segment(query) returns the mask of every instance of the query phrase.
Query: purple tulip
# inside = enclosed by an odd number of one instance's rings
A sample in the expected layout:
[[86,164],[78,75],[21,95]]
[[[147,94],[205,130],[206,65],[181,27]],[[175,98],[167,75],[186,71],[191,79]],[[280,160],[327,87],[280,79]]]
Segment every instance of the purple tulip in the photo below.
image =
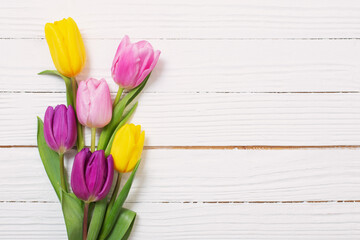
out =
[[57,105],[54,110],[53,107],[49,106],[46,111],[44,119],[44,136],[47,143],[49,147],[60,154],[62,154],[73,147],[75,144],[77,137],[76,123],[75,112],[70,104],[68,108],[64,105]]
[[71,176],[71,186],[74,193],[78,198],[86,202],[92,202],[100,200],[106,197],[109,192],[112,185],[113,177],[113,159],[111,155],[105,158],[105,154],[103,150],[99,150],[92,153],[88,148],[84,148],[76,155],[73,166]]

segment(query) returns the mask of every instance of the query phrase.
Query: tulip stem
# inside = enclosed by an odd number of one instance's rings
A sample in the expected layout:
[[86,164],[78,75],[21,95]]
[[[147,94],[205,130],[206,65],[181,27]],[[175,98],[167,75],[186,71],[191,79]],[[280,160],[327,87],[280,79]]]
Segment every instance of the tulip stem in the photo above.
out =
[[64,155],[65,154],[61,153],[59,155],[60,168],[60,172],[61,186],[65,192],[68,192],[66,183],[65,179],[64,162]]
[[[83,149],[85,144],[84,145],[84,140],[83,131],[82,127],[78,120],[77,121],[77,147],[78,151],[79,151]],[[73,101],[72,106],[74,109],[76,114],[76,99],[77,87],[77,83],[75,77],[73,77],[71,78],[72,90],[72,95]],[[77,117],[76,118],[77,120]]]
[[118,90],[116,97],[113,104],[113,108],[115,108],[115,107],[119,101],[124,89],[124,88],[119,87]]
[[84,209],[83,225],[83,240],[86,240],[87,238],[87,229],[88,215],[89,203],[87,202],[85,202]]
[[96,128],[91,128],[91,152],[94,152],[95,150],[95,144],[96,132]]
[[108,216],[108,214],[109,214],[114,203],[118,194],[119,189],[120,187],[122,175],[120,172],[117,172],[117,179],[116,184],[109,203],[108,206],[106,213],[105,217],[106,216]]

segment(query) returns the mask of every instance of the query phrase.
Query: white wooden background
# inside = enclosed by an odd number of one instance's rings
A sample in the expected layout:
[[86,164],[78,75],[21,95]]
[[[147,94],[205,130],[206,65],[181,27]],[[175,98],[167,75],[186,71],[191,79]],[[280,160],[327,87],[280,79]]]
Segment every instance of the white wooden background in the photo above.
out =
[[299,1],[277,0],[141,0],[131,1],[109,0],[100,1],[78,0],[0,0],[0,161],[0,239],[66,239],[66,233],[59,204],[47,178],[36,148],[36,116],[43,116],[47,105],[54,105],[65,102],[64,83],[52,76],[39,76],[35,74],[53,66],[44,36],[44,23],[72,16],[78,24],[85,41],[88,58],[86,69],[78,79],[106,77],[114,95],[117,88],[110,78],[111,62],[120,39],[127,33],[133,40],[146,39],[163,52],[159,62],[140,100],[140,104],[132,121],[143,126],[147,134],[146,148],[143,161],[126,205],[139,213],[131,239],[360,239],[360,2],[356,0],[303,0]]

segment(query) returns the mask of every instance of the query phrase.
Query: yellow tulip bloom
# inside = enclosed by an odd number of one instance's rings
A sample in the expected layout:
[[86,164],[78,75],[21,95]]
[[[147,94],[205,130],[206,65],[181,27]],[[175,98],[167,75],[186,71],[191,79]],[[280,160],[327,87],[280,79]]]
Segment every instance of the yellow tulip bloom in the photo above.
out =
[[145,132],[141,130],[141,126],[139,125],[135,126],[134,124],[126,124],[118,130],[115,135],[113,143],[111,149],[111,154],[114,160],[114,168],[118,171],[122,173],[128,172],[132,171],[140,158],[143,150],[145,136]]
[[47,23],[45,26],[45,35],[54,64],[57,70],[62,74],[68,77],[73,77],[80,73],[84,66],[86,60],[86,56],[84,44],[78,28],[74,20],[69,17],[68,19],[64,19],[60,21],[56,21],[53,23]]

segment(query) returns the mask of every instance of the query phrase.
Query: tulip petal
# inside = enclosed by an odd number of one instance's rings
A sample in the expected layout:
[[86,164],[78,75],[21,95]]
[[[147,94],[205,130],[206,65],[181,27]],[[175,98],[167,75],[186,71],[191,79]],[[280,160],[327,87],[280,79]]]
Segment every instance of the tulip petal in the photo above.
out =
[[138,86],[155,67],[160,56],[160,52],[161,53],[158,49],[157,52],[156,50],[153,57],[153,61],[151,63],[150,67],[149,67],[142,72],[138,78],[136,83]]
[[[91,127],[101,128],[107,125],[111,121],[112,113],[112,104],[110,92],[109,88],[105,79],[101,79],[100,81],[95,80],[88,83],[92,87],[89,87],[90,93],[90,108],[88,118],[88,122],[92,125]],[[96,85],[92,86],[91,82],[95,82],[96,81]]]
[[62,21],[58,21],[53,24],[48,22],[45,26],[45,34],[51,55],[55,66],[60,73],[66,76],[68,76],[71,71],[69,63],[69,59],[68,52],[66,45],[66,42],[63,34],[64,28],[63,24],[62,24],[58,22],[63,22]]
[[139,63],[140,63],[139,53],[138,52],[138,48],[134,45],[129,45],[124,48],[122,53],[119,57],[117,63],[115,75],[116,75],[115,79],[121,80],[116,82],[122,87],[127,88],[133,88],[134,86],[133,85],[136,80],[136,76],[138,72],[140,67]]
[[78,87],[76,101],[76,110],[78,120],[82,125],[86,125],[87,127],[87,122],[90,106],[90,94],[88,90],[88,88],[85,81],[81,81]]
[[67,44],[70,63],[70,64],[72,71],[72,75],[74,76],[81,71],[85,64],[85,58],[86,58],[84,45],[78,28],[75,22],[72,18],[68,18],[67,21]]
[[116,52],[113,62],[112,69],[115,67],[119,57],[122,53],[126,46],[128,46],[130,44],[130,40],[128,36],[126,35],[125,35],[119,45]]
[[79,152],[75,157],[71,175],[71,186],[74,193],[77,197],[85,201],[89,199],[90,195],[88,189],[86,185],[85,173],[85,169],[87,162],[88,159],[90,158],[91,154],[90,150],[87,148],[85,148]]
[[44,135],[46,142],[50,148],[54,150],[54,151],[58,151],[59,149],[59,147],[56,142],[53,133],[53,123],[54,111],[53,107],[49,106],[46,111],[45,113],[44,122]]
[[85,81],[82,81],[79,85],[77,96],[77,112],[78,118],[80,123],[86,126],[93,128],[101,128],[107,125],[111,121],[112,115],[112,102],[109,88],[105,79],[97,80],[93,78],[90,78]]
[[[59,148],[64,148],[67,137],[67,128],[68,130],[67,121],[67,110],[66,106],[62,104],[63,105],[58,105],[56,106],[54,112],[55,110],[53,121],[53,134]],[[61,149],[64,150],[66,149]]]
[[67,111],[67,123],[68,127],[67,132],[67,137],[65,143],[66,150],[71,148],[75,145],[77,137],[77,133],[75,113],[73,108],[70,104]]
[[104,198],[109,192],[111,188],[113,180],[114,168],[114,161],[112,155],[109,155],[106,160],[106,180],[101,191],[96,195],[97,200],[100,200]]
[[132,171],[141,157],[141,156],[143,149],[145,137],[145,132],[143,131],[142,130],[141,135],[139,130],[139,137],[137,142],[136,145],[135,149],[133,150],[133,154],[130,160],[129,161],[128,166],[127,164],[126,172],[128,172]]
[[132,128],[131,124],[126,124],[116,133],[111,150],[111,153],[114,159],[114,166],[117,171],[122,172],[126,172],[127,166],[132,155],[135,147],[135,141],[132,130],[130,129]]
[[85,176],[86,185],[89,191],[89,194],[93,197],[95,197],[101,190],[106,179],[106,168],[105,155],[103,150],[98,150],[100,151],[95,151],[91,156],[89,160],[86,165]]

